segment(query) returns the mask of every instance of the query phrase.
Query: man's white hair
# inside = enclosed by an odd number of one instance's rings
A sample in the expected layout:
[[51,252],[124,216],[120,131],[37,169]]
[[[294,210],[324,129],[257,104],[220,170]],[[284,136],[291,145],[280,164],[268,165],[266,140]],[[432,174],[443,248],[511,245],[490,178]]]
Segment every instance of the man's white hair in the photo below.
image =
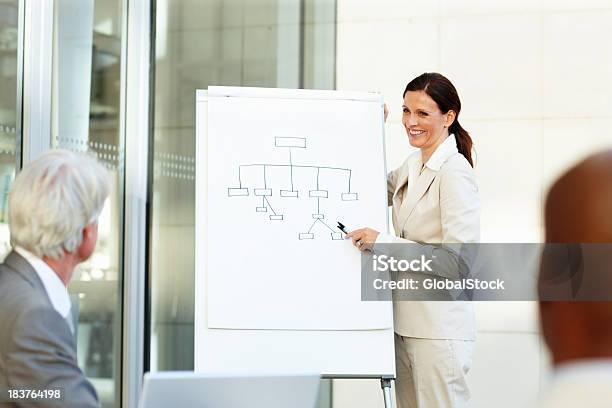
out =
[[40,157],[23,167],[15,179],[9,197],[9,217],[11,241],[12,246],[20,246],[40,257],[45,256],[61,260],[65,252],[73,253],[82,242],[82,233],[85,226],[97,220],[110,190],[110,173],[92,157],[62,149],[55,149],[43,153]]

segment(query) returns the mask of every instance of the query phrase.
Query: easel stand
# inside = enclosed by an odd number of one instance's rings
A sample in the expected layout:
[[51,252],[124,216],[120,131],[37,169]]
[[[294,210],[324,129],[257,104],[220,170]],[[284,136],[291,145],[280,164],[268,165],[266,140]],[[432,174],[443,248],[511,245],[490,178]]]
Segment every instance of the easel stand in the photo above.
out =
[[383,391],[384,400],[384,404],[385,408],[393,408],[393,404],[391,390],[391,382],[392,378],[382,378],[381,381],[381,387]]

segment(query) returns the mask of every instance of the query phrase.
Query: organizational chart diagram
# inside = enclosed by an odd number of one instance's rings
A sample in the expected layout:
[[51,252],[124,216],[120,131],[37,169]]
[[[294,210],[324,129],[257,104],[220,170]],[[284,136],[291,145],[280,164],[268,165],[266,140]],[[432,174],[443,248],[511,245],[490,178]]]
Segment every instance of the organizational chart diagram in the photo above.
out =
[[[298,233],[298,240],[310,240],[315,239],[314,227],[319,223],[330,231],[329,235],[332,240],[342,240],[342,233],[335,230],[325,221],[325,213],[321,209],[321,200],[330,198],[330,189],[320,188],[319,179],[325,176],[327,172],[342,173],[346,179],[346,190],[340,194],[339,199],[343,201],[358,201],[358,193],[351,191],[351,184],[352,170],[348,168],[312,165],[297,164],[293,162],[293,149],[307,149],[307,139],[299,137],[274,137],[274,148],[288,149],[288,163],[250,163],[238,165],[238,187],[227,187],[227,194],[229,198],[250,196],[250,187],[243,185],[242,179],[243,173],[256,168],[261,169],[262,173],[261,185],[252,188],[252,192],[255,197],[261,197],[261,201],[256,205],[255,212],[260,213],[267,213],[269,221],[283,221],[285,216],[277,205],[286,199],[316,198],[317,204],[316,212],[312,213],[313,222],[307,230]],[[282,168],[287,170],[288,181],[287,185],[288,189],[278,189],[278,199],[275,205],[276,209],[269,203],[275,189],[270,186],[266,172],[273,168]],[[296,173],[303,170],[316,171],[316,188],[305,191],[299,191],[295,185],[294,177]]]

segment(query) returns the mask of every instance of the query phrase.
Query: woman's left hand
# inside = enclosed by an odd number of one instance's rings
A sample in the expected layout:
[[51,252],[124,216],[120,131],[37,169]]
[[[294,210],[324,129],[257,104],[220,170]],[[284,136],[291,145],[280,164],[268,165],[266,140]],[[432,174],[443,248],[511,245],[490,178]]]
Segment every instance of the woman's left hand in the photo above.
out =
[[353,244],[361,251],[367,250],[371,250],[379,234],[379,232],[370,228],[361,228],[353,231],[346,235],[346,238],[352,239]]

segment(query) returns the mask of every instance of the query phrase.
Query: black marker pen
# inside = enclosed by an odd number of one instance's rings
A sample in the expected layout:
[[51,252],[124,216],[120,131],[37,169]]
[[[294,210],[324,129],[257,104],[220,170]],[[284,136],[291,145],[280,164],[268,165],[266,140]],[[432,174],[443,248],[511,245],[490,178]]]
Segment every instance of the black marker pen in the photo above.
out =
[[346,228],[348,228],[340,222],[338,220],[338,223],[337,228],[341,230],[344,234],[348,234],[349,233]]

